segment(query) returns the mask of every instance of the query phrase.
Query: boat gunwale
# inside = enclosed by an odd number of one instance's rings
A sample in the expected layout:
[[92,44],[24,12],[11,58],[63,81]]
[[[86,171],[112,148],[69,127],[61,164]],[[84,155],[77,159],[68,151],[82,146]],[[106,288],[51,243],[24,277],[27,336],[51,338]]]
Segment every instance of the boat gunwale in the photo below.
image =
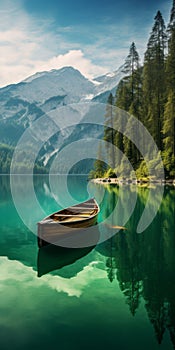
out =
[[[65,225],[68,224],[68,225],[74,222],[75,223],[77,221],[79,224],[82,221],[87,221],[92,219],[96,216],[97,216],[100,211],[100,208],[95,198],[92,198],[88,200],[79,204],[79,205],[85,203],[90,202],[92,200],[94,201],[96,206],[97,212],[93,214],[88,217],[82,217],[80,220],[72,221],[68,220],[70,221],[63,220],[65,221],[58,221],[51,219],[51,216],[60,212],[64,210],[69,210],[67,209],[73,208],[77,206],[77,204],[74,206],[64,208],[56,212],[54,212],[47,216],[37,223],[37,225],[44,225],[42,224],[49,225],[54,224],[56,225],[61,224]],[[47,218],[48,219],[52,220],[52,222],[46,222]],[[65,214],[61,215],[64,216],[64,215]],[[87,209],[89,208],[84,208]],[[91,209],[93,209],[92,207]],[[95,207],[94,208],[95,210]],[[77,216],[78,218],[78,215]]]

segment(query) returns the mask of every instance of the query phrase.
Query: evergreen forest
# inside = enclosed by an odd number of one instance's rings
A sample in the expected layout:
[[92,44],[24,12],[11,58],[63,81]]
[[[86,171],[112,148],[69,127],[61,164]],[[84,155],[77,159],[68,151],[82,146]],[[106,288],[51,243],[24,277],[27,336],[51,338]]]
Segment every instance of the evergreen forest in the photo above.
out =
[[[140,64],[140,57],[134,42],[130,45],[129,53],[125,61],[123,68],[124,78],[120,81],[114,97],[110,92],[107,102],[105,119],[104,124],[104,140],[110,142],[118,148],[127,158],[130,162],[136,174],[137,178],[145,178],[149,175],[145,160],[140,153],[137,147],[123,134],[115,130],[114,124],[122,124],[122,113],[115,112],[111,114],[111,108],[117,107],[125,111],[136,118],[140,122],[144,125],[153,138],[157,146],[163,161],[166,179],[170,179],[175,177],[175,0],[173,0],[173,4],[168,25],[166,26],[162,15],[159,10],[156,14],[144,56],[143,64]],[[101,150],[99,145],[97,159],[94,163],[94,170],[91,171],[90,177],[111,177],[116,174],[119,176],[128,171],[125,168],[125,162],[121,159],[116,159],[117,155],[112,152],[107,150],[112,166],[107,166],[99,157]],[[159,178],[159,164],[155,158],[152,165],[158,178]],[[131,122],[124,127],[132,128]],[[140,136],[140,142],[145,142]],[[149,148],[149,144],[144,146]]]

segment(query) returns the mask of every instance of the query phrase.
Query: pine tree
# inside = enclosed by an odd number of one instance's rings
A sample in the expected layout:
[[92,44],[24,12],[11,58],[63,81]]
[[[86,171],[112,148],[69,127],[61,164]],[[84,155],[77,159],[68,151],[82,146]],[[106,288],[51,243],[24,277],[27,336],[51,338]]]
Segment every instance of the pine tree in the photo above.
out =
[[175,176],[175,92],[171,91],[170,91],[168,96],[168,100],[166,104],[164,116],[164,119],[163,132],[165,136],[164,141],[164,150],[163,155],[165,167],[170,176]]
[[134,94],[138,84],[138,71],[140,66],[139,61],[139,55],[136,49],[135,43],[133,42],[130,47],[129,53],[126,59],[124,66],[123,72],[127,74],[127,77],[124,79],[128,81],[130,86],[131,99],[132,103],[134,99]]
[[129,93],[129,90],[125,81],[122,79],[119,84],[118,88],[116,92],[116,100],[115,104],[117,108],[115,110],[115,131],[116,129],[115,136],[115,145],[121,152],[122,153],[118,153],[118,158],[116,158],[116,165],[119,166],[121,162],[122,158],[122,154],[124,151],[123,137],[123,133],[118,131],[119,128],[124,131],[125,130],[125,126],[123,124],[123,110],[126,111],[129,109],[130,102],[128,97]]
[[116,93],[116,106],[126,111],[128,111],[132,102],[131,97],[130,89],[128,85],[128,81],[125,80],[127,79],[122,79],[119,84]]
[[163,127],[164,145],[164,150],[163,154],[164,162],[166,170],[171,176],[175,176],[175,0],[173,2],[173,6],[171,11],[170,20],[168,27],[168,55],[166,63],[166,72],[167,94],[167,101],[165,107]]
[[168,37],[171,36],[171,31],[175,26],[175,0],[173,0],[173,5],[171,10],[170,19],[167,29],[168,35]]
[[166,63],[166,73],[167,89],[168,93],[170,91],[175,91],[175,0],[174,0],[173,7],[171,11],[170,21],[168,26],[169,34],[169,38],[168,43],[169,41],[168,50],[168,55]]
[[162,141],[161,136],[162,122],[164,110],[165,94],[165,57],[166,37],[165,26],[163,18],[159,10],[155,17],[155,22],[148,42],[147,49],[144,60],[143,81],[143,99],[144,103],[143,110],[143,117],[146,127],[148,128],[160,150],[162,147]]
[[100,141],[98,146],[97,157],[97,158],[94,163],[94,170],[91,171],[89,177],[92,178],[99,178],[103,177],[105,172],[107,168],[107,164],[102,160],[104,157],[101,141]]
[[115,138],[114,123],[113,106],[114,98],[111,92],[110,95],[109,95],[106,107],[105,121],[104,134],[104,140],[108,142],[111,146],[109,148],[107,145],[107,150],[109,159],[109,163],[110,163],[112,168],[114,169],[115,167],[115,150],[114,143]]
[[[135,43],[133,42],[130,47],[129,53],[126,59],[123,72],[125,72],[127,75],[119,85],[116,97],[116,105],[121,108],[127,111],[131,114],[135,116],[139,121],[140,117],[140,113],[141,93],[141,70],[139,60],[139,55],[136,49]],[[124,137],[117,133],[116,138],[116,145],[121,147],[121,140],[123,144],[122,149],[126,155],[133,165],[139,160],[139,152],[131,141],[126,137]]]

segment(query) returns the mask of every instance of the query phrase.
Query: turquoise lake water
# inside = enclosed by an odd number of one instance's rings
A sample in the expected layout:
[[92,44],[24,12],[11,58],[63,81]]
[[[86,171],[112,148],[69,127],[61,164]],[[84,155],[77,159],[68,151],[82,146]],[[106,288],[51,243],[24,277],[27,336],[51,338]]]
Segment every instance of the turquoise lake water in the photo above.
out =
[[[136,232],[138,223],[148,198],[149,189],[126,185],[120,189],[116,186],[103,186],[88,183],[87,178],[82,176],[69,176],[67,183],[66,191],[63,177],[56,178],[50,185],[48,176],[36,176],[31,179],[24,176],[16,177],[13,195],[16,200],[20,216],[15,207],[10,188],[10,180],[8,176],[0,176],[0,211],[1,223],[0,246],[0,288],[1,292],[0,305],[0,350],[15,349],[19,350],[24,349],[101,349],[113,348],[123,350],[135,349],[150,350],[163,349],[170,350],[175,348],[175,203],[175,187],[164,186],[164,195],[159,211],[150,226],[141,235]],[[120,212],[113,219],[114,226],[122,224],[129,213],[130,217],[125,224],[127,230],[120,230],[113,237],[94,247],[86,247],[82,249],[70,249],[48,246],[39,250],[36,236],[31,230],[42,217],[41,212],[45,215],[59,209],[63,205],[67,206],[87,199],[93,194],[98,201],[103,197],[99,219],[102,223],[114,208],[120,196],[121,200]],[[159,197],[159,190],[156,186],[152,188],[153,193],[150,211],[154,210]],[[33,180],[38,206],[34,207],[30,186]],[[137,195],[137,200],[132,214],[129,205]],[[28,228],[24,225],[23,221],[28,222]]]

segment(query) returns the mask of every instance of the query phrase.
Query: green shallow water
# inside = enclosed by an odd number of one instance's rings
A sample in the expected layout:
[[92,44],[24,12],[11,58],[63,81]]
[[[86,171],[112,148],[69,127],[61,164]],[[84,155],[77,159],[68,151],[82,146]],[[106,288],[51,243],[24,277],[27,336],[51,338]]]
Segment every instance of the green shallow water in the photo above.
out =
[[[114,348],[123,350],[136,349],[173,349],[175,345],[175,275],[174,271],[175,263],[175,190],[171,187],[165,187],[163,200],[157,216],[149,227],[141,234],[136,233],[137,226],[148,196],[149,189],[125,186],[119,191],[118,187],[110,186],[104,188],[98,185],[88,184],[86,177],[68,177],[68,195],[65,191],[62,177],[55,180],[55,192],[51,191],[48,176],[34,176],[34,184],[37,201],[46,215],[60,207],[55,198],[66,205],[73,204],[75,200],[82,201],[93,195],[98,199],[103,196],[99,221],[103,221],[109,214],[117,202],[120,195],[123,209],[114,220],[115,225],[120,222],[121,217],[127,209],[127,204],[137,191],[137,200],[134,212],[126,224],[127,230],[118,232],[110,239],[99,245],[79,250],[70,250],[68,255],[66,248],[48,247],[38,251],[36,236],[23,223],[15,208],[11,194],[9,177],[3,176],[0,179],[0,211],[1,223],[0,246],[0,288],[1,292],[0,305],[0,350],[11,349],[101,349]],[[36,217],[40,219],[41,211],[36,208],[32,208],[30,186],[31,178],[16,177],[16,189],[21,212],[24,217],[30,217],[30,225],[36,227]],[[159,192],[155,186],[151,210],[155,207]]]

